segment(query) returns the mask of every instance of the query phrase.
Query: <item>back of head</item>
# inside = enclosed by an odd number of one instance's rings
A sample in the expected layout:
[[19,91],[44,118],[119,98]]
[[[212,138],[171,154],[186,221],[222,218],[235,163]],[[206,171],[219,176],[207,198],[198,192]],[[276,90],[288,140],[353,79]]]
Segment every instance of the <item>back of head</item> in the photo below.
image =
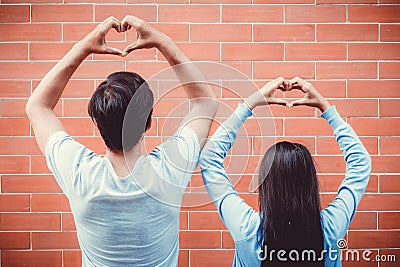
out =
[[[153,94],[145,80],[136,73],[128,72],[116,72],[109,75],[106,80],[99,84],[92,96],[88,105],[88,112],[98,128],[103,139],[107,147],[112,151],[130,150],[139,141],[145,131],[151,127],[151,116],[154,99]],[[129,120],[124,126],[124,117],[129,115]]]
[[[320,205],[318,181],[314,164],[312,157],[307,148],[300,144],[287,142],[279,142],[268,149],[262,161],[259,176],[260,181],[259,194],[259,202],[261,215],[260,236],[264,252],[262,266],[323,266],[323,261],[312,260],[320,258],[323,247],[323,239],[320,218]],[[288,261],[281,261],[276,255],[279,250],[285,250],[284,258]]]

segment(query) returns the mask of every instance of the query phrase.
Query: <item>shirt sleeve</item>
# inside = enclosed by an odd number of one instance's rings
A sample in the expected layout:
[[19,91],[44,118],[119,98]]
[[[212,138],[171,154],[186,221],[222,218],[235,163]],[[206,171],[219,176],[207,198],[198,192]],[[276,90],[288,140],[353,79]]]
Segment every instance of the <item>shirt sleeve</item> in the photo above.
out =
[[86,147],[76,141],[64,131],[56,131],[49,136],[46,145],[46,160],[48,168],[53,174],[63,192],[69,195],[73,187],[77,186],[79,178],[79,168],[84,158],[95,154]]
[[239,197],[226,173],[224,166],[224,160],[228,152],[232,146],[236,138],[238,130],[244,122],[252,113],[249,109],[240,103],[234,113],[222,124],[218,128],[214,134],[204,147],[200,157],[200,164],[203,180],[207,191],[217,209],[222,220],[231,234],[235,242],[241,241],[257,232],[259,218],[258,213],[245,203],[243,199]]
[[171,183],[182,188],[186,187],[195,169],[198,164],[200,152],[200,146],[198,138],[195,132],[188,126],[183,126],[171,137],[153,150],[149,155],[152,160],[153,166],[163,179],[167,179]]
[[346,161],[346,175],[340,186],[336,197],[322,213],[327,220],[332,235],[338,240],[344,236],[355,214],[357,206],[363,195],[368,184],[371,168],[371,159],[366,149],[350,125],[343,120],[338,113],[335,106],[332,106],[320,116],[326,119],[334,131],[334,134]]

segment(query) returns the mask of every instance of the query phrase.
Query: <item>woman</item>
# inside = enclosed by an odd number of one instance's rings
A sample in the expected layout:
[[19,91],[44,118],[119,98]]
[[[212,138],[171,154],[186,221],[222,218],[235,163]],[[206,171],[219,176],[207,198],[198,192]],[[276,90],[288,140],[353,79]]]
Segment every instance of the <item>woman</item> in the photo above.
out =
[[[207,191],[214,202],[222,219],[232,236],[236,246],[233,266],[341,266],[339,245],[346,232],[368,183],[371,166],[371,161],[367,151],[353,130],[338,114],[335,107],[322,97],[312,85],[299,78],[295,78],[286,83],[282,78],[277,78],[246,99],[235,111],[216,131],[204,148],[200,160],[203,178]],[[280,141],[267,150],[262,160],[259,173],[259,214],[242,200],[235,191],[224,169],[224,159],[234,142],[238,130],[247,117],[253,114],[251,110],[257,106],[266,104],[278,104],[291,106],[304,105],[319,108],[322,113],[321,117],[325,119],[333,129],[334,134],[346,161],[346,176],[339,188],[337,197],[321,212],[318,182],[314,164],[310,152],[301,144]],[[305,93],[305,98],[290,103],[272,96],[276,89],[286,90],[299,89]]]

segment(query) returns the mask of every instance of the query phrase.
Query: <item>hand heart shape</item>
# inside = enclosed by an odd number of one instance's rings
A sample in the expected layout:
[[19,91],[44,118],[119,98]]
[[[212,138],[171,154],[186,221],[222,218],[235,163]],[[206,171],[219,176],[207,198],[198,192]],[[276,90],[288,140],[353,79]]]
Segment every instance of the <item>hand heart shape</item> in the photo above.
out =
[[[126,16],[121,22],[112,16],[108,18],[101,23],[82,40],[86,51],[89,53],[106,54],[115,54],[124,57],[132,51],[136,49],[156,47],[160,38],[166,37],[160,32],[153,27],[137,17],[131,16]],[[124,51],[107,45],[105,38],[111,28],[114,28],[117,32],[122,33],[131,29],[135,29],[137,33],[137,40],[125,47]]]

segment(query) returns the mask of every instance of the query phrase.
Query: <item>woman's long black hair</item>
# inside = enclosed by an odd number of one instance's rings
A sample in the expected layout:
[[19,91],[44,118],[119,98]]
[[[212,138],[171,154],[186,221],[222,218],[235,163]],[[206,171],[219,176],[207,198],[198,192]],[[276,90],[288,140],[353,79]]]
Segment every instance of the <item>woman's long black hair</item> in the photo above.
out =
[[[261,220],[260,229],[260,241],[263,251],[261,266],[323,266],[325,262],[321,258],[321,252],[323,248],[323,237],[320,219],[321,210],[318,181],[316,171],[312,157],[307,148],[300,144],[283,141],[275,144],[265,154],[260,167],[259,177],[260,181],[259,194],[259,203]],[[285,253],[281,252],[279,260],[277,252],[284,249]],[[315,253],[315,258],[311,254]]]

